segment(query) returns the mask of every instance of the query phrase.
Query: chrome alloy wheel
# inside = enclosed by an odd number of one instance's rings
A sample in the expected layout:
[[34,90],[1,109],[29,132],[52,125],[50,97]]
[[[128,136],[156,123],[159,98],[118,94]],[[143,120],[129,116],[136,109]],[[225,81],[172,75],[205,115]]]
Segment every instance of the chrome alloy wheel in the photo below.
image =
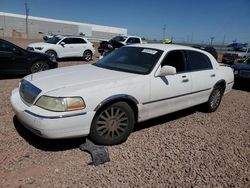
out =
[[221,100],[222,94],[221,88],[219,88],[215,89],[212,93],[210,103],[212,109],[216,109],[219,105]]
[[112,138],[116,137],[120,137],[121,135],[125,133],[129,123],[128,115],[126,113],[123,109],[115,107],[116,106],[110,106],[112,107],[108,108],[101,113],[98,118],[96,122],[97,130],[98,134],[101,136],[112,139]]
[[43,71],[50,69],[49,68],[48,64],[44,62],[38,62],[34,63],[31,67],[31,73],[33,73]]

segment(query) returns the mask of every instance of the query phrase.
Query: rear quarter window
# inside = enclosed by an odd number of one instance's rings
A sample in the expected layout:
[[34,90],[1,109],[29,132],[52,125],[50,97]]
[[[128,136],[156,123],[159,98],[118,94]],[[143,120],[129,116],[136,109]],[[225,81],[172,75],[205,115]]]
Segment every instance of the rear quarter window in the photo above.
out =
[[189,71],[196,71],[212,69],[212,64],[208,56],[200,52],[188,50],[185,51],[187,57],[188,63],[188,67]]

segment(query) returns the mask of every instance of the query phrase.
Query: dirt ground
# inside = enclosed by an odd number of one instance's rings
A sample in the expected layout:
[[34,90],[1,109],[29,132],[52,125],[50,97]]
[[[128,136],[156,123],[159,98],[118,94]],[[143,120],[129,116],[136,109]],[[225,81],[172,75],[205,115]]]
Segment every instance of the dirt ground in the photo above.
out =
[[[200,107],[196,107],[148,121],[137,125],[134,131],[125,143],[116,146],[108,147],[111,161],[99,166],[88,165],[91,161],[91,157],[88,153],[82,152],[78,147],[85,139],[49,140],[40,138],[27,131],[16,119],[10,105],[10,93],[18,84],[21,78],[0,78],[0,187],[250,187],[250,100],[249,85],[236,85],[232,92],[225,96],[218,110],[213,113],[204,113]],[[59,67],[85,63],[80,60],[59,61]],[[11,39],[19,45],[25,48],[30,41]]]

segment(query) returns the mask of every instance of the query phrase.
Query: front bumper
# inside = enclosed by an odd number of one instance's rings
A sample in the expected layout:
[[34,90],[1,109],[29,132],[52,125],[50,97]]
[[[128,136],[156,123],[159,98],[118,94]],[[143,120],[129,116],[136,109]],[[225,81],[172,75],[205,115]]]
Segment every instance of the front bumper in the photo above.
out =
[[51,139],[64,138],[76,137],[87,136],[89,133],[92,120],[95,114],[94,112],[77,111],[71,112],[62,112],[64,113],[56,112],[51,112],[40,108],[36,106],[28,106],[24,104],[19,94],[18,87],[12,91],[11,99],[11,103],[18,120],[28,129],[35,134],[42,137]]

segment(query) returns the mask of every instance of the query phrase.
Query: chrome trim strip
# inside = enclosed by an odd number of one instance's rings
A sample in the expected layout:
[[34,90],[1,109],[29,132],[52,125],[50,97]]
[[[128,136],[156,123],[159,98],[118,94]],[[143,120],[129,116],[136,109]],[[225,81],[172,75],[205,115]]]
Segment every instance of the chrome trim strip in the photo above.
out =
[[180,95],[172,97],[160,99],[152,101],[142,103],[143,105],[153,103],[162,101],[176,98],[181,97],[188,95],[189,95],[201,92],[210,90],[212,88],[209,88],[205,89],[193,92]]
[[228,85],[233,84],[235,82],[233,81],[228,83],[226,84]]
[[67,115],[53,116],[45,116],[39,115],[29,111],[30,110],[27,110],[23,111],[29,114],[38,118],[47,119],[56,119],[65,118],[72,117],[76,116],[85,115],[88,113],[86,112],[76,113]]

